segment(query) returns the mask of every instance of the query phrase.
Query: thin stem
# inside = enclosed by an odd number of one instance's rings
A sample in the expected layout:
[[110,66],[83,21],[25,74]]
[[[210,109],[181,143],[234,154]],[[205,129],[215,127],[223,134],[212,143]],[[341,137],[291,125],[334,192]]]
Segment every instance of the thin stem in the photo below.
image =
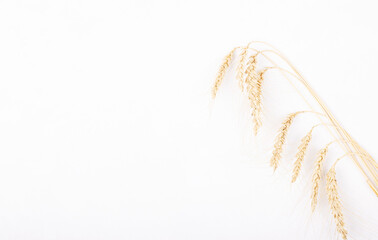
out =
[[[353,139],[340,124],[333,115],[328,109],[320,98],[291,63],[276,49],[271,45],[264,42],[254,41],[256,43],[261,43],[265,44],[269,46],[275,50],[264,50],[264,52],[270,52],[276,55],[286,62],[291,69],[296,73],[294,74],[290,74],[290,71],[284,70],[278,67],[278,65],[270,58],[263,53],[261,53],[264,57],[274,65],[279,68],[285,77],[293,86],[309,106],[312,110],[313,108],[302,94],[298,90],[294,84],[285,74],[289,74],[293,76],[296,75],[296,79],[300,81],[307,89],[312,96],[317,102],[330,121],[332,122],[337,133],[340,137],[347,140],[343,142],[339,142],[340,146],[347,152],[351,154],[353,160],[375,193],[377,193],[378,191],[376,187],[378,184],[378,177],[377,164],[371,156],[355,141]],[[359,162],[355,154],[353,155],[352,147],[356,152],[360,153],[360,160],[364,163],[366,168],[371,175],[374,180],[375,184],[372,183],[369,176]],[[366,161],[366,158],[362,158],[361,156],[367,156],[369,161]],[[332,132],[329,130],[332,136],[336,139]]]
[[366,155],[361,153],[355,152],[351,152],[353,153],[347,153],[338,158],[333,164],[332,167],[335,167],[338,162],[342,159],[348,156],[356,156],[365,157]]
[[[350,155],[358,168],[361,172],[372,189],[378,196],[378,192],[377,188],[378,184],[378,167],[377,163],[347,132],[340,124],[324,103],[290,61],[279,51],[272,45],[262,41],[252,41],[246,46],[248,49],[256,52],[256,56],[260,54],[266,59],[275,66],[269,68],[271,69],[278,69],[307,104],[313,112],[315,112],[313,107],[307,100],[305,96],[300,92],[294,83],[287,75],[287,74],[293,77],[301,83],[302,83],[319,105],[324,113],[324,114],[332,124],[331,125],[338,135],[344,141],[337,141],[342,148]],[[287,64],[294,72],[294,73],[278,66],[276,62],[269,57],[268,57],[266,53],[271,53],[277,56]],[[250,47],[253,43],[260,43],[265,45],[272,49],[265,49],[260,51],[254,48]],[[331,129],[327,127],[327,129],[333,138],[338,140]],[[357,157],[364,163],[365,168],[363,168]],[[319,120],[324,123],[322,119],[319,116]],[[373,180],[373,183],[370,179],[370,176]],[[368,170],[368,173],[364,170]],[[236,49],[241,47],[237,47]]]

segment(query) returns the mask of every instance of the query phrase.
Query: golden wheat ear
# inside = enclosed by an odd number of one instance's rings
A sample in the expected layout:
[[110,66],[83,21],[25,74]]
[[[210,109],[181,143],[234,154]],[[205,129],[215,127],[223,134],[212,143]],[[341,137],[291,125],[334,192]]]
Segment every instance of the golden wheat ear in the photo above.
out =
[[342,139],[338,140],[335,140],[330,142],[323,148],[318,152],[313,173],[312,176],[312,183],[311,202],[311,206],[312,212],[314,212],[318,202],[319,187],[320,185],[322,167],[329,150],[330,146],[335,143],[339,143],[343,141]]
[[328,172],[326,178],[326,184],[328,200],[331,211],[331,212],[336,223],[336,226],[337,230],[344,240],[346,240],[348,232],[345,228],[344,217],[342,211],[342,206],[337,189],[338,187],[336,177],[335,165],[334,164]]
[[256,86],[257,78],[257,74],[256,70],[257,64],[256,59],[257,55],[256,54],[250,56],[247,62],[246,70],[245,71],[246,77],[245,77],[243,85],[247,86],[246,87],[247,95],[250,103],[250,107],[253,108],[254,108],[254,90]]
[[247,47],[242,48],[242,51],[240,55],[239,62],[237,69],[237,77],[236,77],[239,82],[239,86],[243,92],[244,90],[244,72],[246,57],[247,59],[248,49],[249,45],[245,46]]
[[230,65],[235,51],[238,48],[234,48],[224,59],[223,62],[220,67],[215,81],[213,85],[212,92],[212,97],[215,98],[226,73],[226,72]]
[[254,126],[254,134],[257,135],[258,131],[262,125],[261,115],[262,111],[262,86],[264,79],[264,75],[268,69],[264,69],[257,74],[257,78],[254,89],[252,95],[253,93],[254,98],[253,99],[254,103],[254,107],[252,109],[252,114]]
[[257,82],[257,77],[258,75],[256,69],[257,62],[256,61],[256,56],[258,55],[251,55],[248,60],[247,65],[245,72],[246,76],[244,82],[244,84],[246,87],[247,96],[250,104],[251,109],[254,109],[255,107],[255,99],[254,101],[255,95],[255,90]]
[[330,145],[327,145],[327,146],[320,150],[318,153],[317,159],[315,165],[314,171],[312,177],[312,184],[311,203],[311,207],[313,212],[314,212],[318,201],[318,196],[320,183],[321,177],[321,171],[323,163],[328,152],[328,146]]
[[292,183],[294,183],[299,175],[302,167],[303,162],[309,146],[309,144],[312,139],[313,132],[315,128],[320,126],[324,126],[326,124],[321,123],[321,124],[314,125],[308,133],[301,139],[301,143],[298,149],[296,156],[296,160],[294,163],[294,165],[292,175]]
[[270,166],[273,167],[274,171],[278,168],[279,163],[282,157],[283,147],[286,141],[287,136],[288,132],[289,129],[292,124],[295,117],[302,113],[304,113],[303,111],[299,111],[299,112],[292,113],[287,116],[283,122],[275,141],[274,147],[273,154],[270,160]]
[[306,153],[310,142],[312,138],[312,134],[314,129],[314,126],[306,135],[306,136],[302,138],[301,143],[298,149],[298,151],[296,155],[296,160],[294,163],[293,173],[292,176],[292,181],[290,182],[294,183],[297,179],[301,170],[304,159]]

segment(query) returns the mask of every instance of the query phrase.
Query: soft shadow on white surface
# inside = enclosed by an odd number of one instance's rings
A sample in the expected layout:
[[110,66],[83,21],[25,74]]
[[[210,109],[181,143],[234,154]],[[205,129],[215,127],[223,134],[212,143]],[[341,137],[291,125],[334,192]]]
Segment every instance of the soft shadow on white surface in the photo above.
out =
[[[378,60],[376,3],[371,1],[292,1],[220,1],[18,1],[0,2],[0,227],[0,239],[138,239],[338,239],[332,220],[329,216],[324,191],[319,211],[311,215],[309,193],[311,165],[305,166],[306,174],[294,186],[289,183],[290,162],[296,148],[288,149],[286,163],[274,176],[268,163],[273,137],[283,116],[281,107],[284,98],[271,80],[265,87],[266,125],[257,140],[251,137],[245,101],[241,98],[232,75],[228,75],[216,101],[210,102],[210,87],[222,58],[234,47],[252,40],[263,40],[272,43],[287,55],[324,99],[351,134],[374,156],[378,156],[376,142],[378,115],[375,110],[377,84],[375,66]],[[346,221],[353,239],[377,239],[377,201],[352,163],[346,159],[338,168],[340,191],[345,207]],[[293,133],[292,140],[301,137],[301,133]]]

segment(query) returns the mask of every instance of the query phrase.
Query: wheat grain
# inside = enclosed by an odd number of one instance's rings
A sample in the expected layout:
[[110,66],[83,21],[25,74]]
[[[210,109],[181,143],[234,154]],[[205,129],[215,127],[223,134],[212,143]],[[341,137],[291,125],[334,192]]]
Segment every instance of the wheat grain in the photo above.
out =
[[328,171],[326,179],[326,183],[328,199],[331,210],[332,215],[336,222],[336,228],[344,240],[348,239],[347,238],[347,231],[345,228],[344,217],[342,211],[342,207],[337,190],[337,185],[336,176],[335,165]]
[[296,181],[302,167],[302,164],[310,142],[312,138],[312,133],[314,128],[312,128],[306,135],[306,136],[302,138],[300,146],[299,145],[298,151],[296,155],[296,161],[294,162],[294,166],[292,178],[292,183],[294,183]]
[[215,81],[212,90],[212,97],[215,98],[219,88],[222,82],[225,75],[226,71],[229,67],[234,53],[236,49],[235,47],[224,59],[224,60],[219,70]]
[[321,176],[321,170],[323,162],[328,152],[328,146],[330,145],[327,145],[327,146],[319,151],[316,163],[315,162],[315,167],[312,178],[312,184],[311,205],[312,210],[314,213],[317,204],[318,198],[318,193]]
[[294,118],[299,114],[304,112],[302,111],[294,113],[290,114],[289,114],[283,122],[278,135],[277,134],[276,140],[274,146],[273,155],[270,161],[270,166],[273,167],[274,171],[276,170],[282,157],[283,147],[284,144],[286,140],[287,135],[289,128],[292,125]]

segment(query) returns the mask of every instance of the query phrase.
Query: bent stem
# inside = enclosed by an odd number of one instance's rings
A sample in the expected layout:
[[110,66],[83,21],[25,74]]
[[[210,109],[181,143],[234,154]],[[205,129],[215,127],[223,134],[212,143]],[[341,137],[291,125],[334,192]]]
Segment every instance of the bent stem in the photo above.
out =
[[[295,79],[299,80],[300,84],[301,82],[316,101],[319,105],[324,113],[332,124],[334,129],[339,137],[344,140],[338,142],[341,147],[349,154],[356,165],[361,172],[367,182],[369,186],[378,197],[378,171],[377,164],[373,158],[368,154],[366,150],[361,147],[350,135],[341,125],[334,116],[317,94],[299,72],[287,58],[274,47],[267,43],[259,41],[254,41],[251,43],[262,43],[272,48],[274,50],[266,50],[260,51],[263,56],[274,65],[274,67],[281,71],[283,75],[287,74],[294,75],[290,71],[280,68],[277,64],[263,53],[270,52],[276,55],[289,65],[289,67],[294,71]],[[302,94],[298,91],[294,85],[288,77],[285,78],[290,82],[305,101],[312,110],[313,108]],[[360,162],[361,160],[365,167],[363,167]],[[334,136],[331,130],[328,131]],[[358,153],[357,155],[352,153]]]
[[[340,124],[325,104],[304,78],[288,59],[280,52],[276,48],[269,44],[261,41],[252,41],[246,47],[235,47],[226,58],[221,68],[216,82],[213,89],[213,97],[215,97],[217,91],[223,79],[226,70],[228,69],[232,56],[236,49],[247,49],[255,52],[255,55],[261,55],[274,66],[267,69],[278,69],[286,79],[292,86],[306,103],[313,112],[316,112],[313,106],[308,102],[306,98],[298,89],[292,80],[287,75],[294,77],[298,81],[305,87],[312,97],[318,104],[326,117],[329,121],[331,126],[326,128],[334,139],[342,139],[342,141],[336,141],[344,151],[349,154],[367,182],[369,186],[378,197],[378,163],[369,155],[367,151],[360,146]],[[285,62],[293,72],[287,70],[278,66],[276,62],[267,55],[267,53],[271,53],[275,55]],[[255,43],[259,43],[265,45],[272,49],[258,50],[250,46]],[[322,118],[318,117],[321,122],[324,123]],[[336,133],[337,137],[333,134]]]

